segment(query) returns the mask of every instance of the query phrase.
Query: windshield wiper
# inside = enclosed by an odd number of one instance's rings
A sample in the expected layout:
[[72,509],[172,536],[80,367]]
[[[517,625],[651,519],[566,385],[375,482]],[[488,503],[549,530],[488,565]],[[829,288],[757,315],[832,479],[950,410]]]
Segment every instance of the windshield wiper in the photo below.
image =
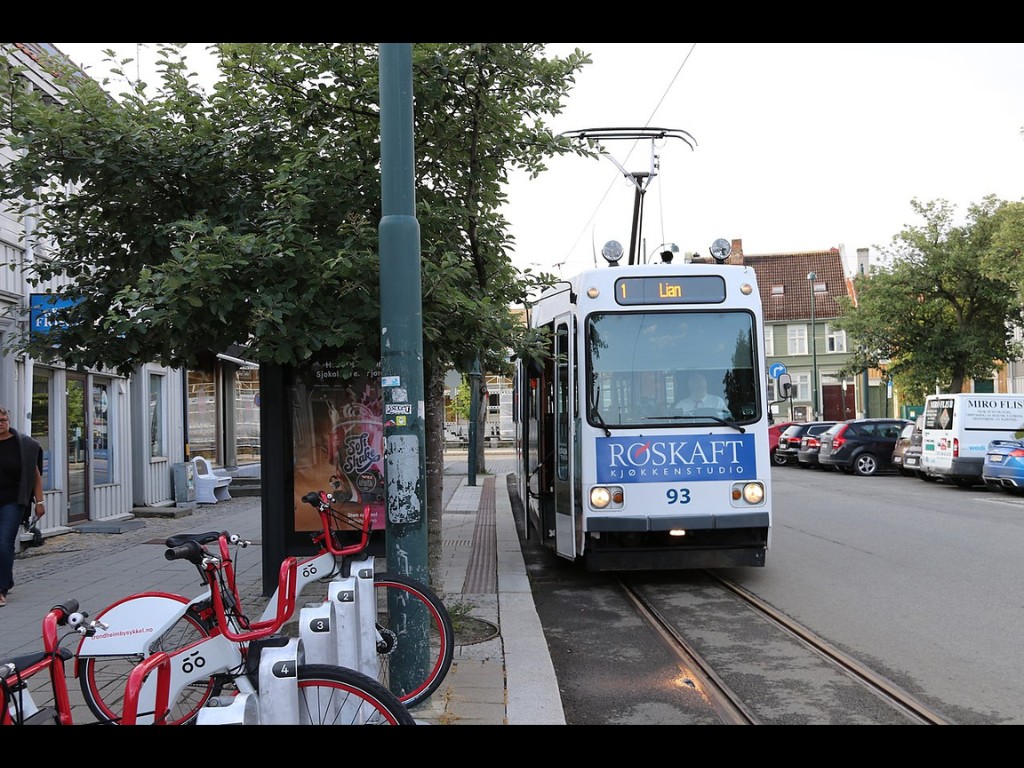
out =
[[741,433],[745,433],[745,428],[734,421],[728,420],[724,420],[718,417],[709,415],[691,415],[679,414],[668,416],[655,416],[645,417],[649,420],[678,420],[682,419],[703,420],[709,420],[727,426],[736,430]]
[[597,403],[600,401],[600,385],[595,382],[596,391],[593,392],[593,399],[590,404],[590,409],[591,417],[598,422],[599,426],[604,430],[606,437],[610,437],[611,433],[603,419],[598,409]]

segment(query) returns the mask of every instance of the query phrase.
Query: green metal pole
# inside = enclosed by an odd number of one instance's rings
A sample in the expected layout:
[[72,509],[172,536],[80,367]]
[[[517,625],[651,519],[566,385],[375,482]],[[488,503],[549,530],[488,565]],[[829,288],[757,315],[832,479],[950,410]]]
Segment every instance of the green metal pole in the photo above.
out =
[[470,403],[469,445],[467,479],[467,485],[471,487],[476,486],[477,460],[477,449],[479,437],[478,423],[479,415],[479,395],[481,376],[479,356],[474,361],[472,369],[469,375]]
[[[379,61],[380,95],[382,210],[380,226],[381,375],[384,406],[386,533],[386,553],[389,572],[406,575],[428,584],[424,400],[420,232],[415,210],[412,68],[412,43],[381,43]],[[416,606],[390,605],[393,627],[396,617],[407,630],[390,661],[392,691],[400,694],[410,691],[425,676],[429,658],[429,624],[425,615],[416,615]]]

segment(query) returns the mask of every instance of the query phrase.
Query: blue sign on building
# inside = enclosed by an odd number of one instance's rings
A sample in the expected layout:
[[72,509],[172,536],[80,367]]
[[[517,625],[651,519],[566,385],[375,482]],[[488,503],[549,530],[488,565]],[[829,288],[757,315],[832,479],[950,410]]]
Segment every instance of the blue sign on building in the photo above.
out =
[[773,378],[777,378],[783,374],[787,372],[787,368],[783,363],[779,362],[775,362],[770,365],[768,371],[769,375]]
[[77,301],[73,299],[62,298],[54,294],[40,293],[31,293],[30,298],[30,322],[31,332],[47,334],[53,326],[55,322],[52,317],[53,313],[57,310],[73,306]]

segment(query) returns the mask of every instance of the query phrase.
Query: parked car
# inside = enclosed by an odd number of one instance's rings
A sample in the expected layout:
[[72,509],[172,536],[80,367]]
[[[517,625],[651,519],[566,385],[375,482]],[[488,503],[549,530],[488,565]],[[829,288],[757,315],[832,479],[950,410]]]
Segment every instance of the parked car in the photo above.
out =
[[775,466],[797,465],[801,438],[805,435],[812,426],[821,425],[826,425],[822,431],[836,422],[831,421],[826,422],[805,422],[792,424],[783,431],[779,438],[775,453],[774,462]]
[[1000,440],[991,441],[987,448],[982,471],[982,478],[985,486],[991,490],[1007,490],[1016,494],[1024,494],[1024,440]]
[[917,417],[913,424],[905,426],[893,450],[892,461],[895,468],[905,476],[931,480],[935,479],[924,472],[921,461],[923,434],[923,427],[924,415]]
[[773,464],[785,464],[784,460],[780,462],[776,457],[776,450],[779,444],[779,439],[782,433],[789,427],[797,423],[790,421],[772,423],[769,427],[769,435],[770,457]]
[[784,466],[791,463],[795,463],[796,459],[796,451],[799,445],[799,437],[805,425],[801,423],[792,423],[779,435],[773,456],[773,464],[777,466]]
[[925,472],[922,461],[923,441],[923,429],[917,425],[912,435],[911,444],[905,451],[903,457],[904,468],[920,479],[931,482],[935,482],[938,478]]
[[803,468],[817,468],[821,466],[819,462],[820,436],[837,423],[833,421],[823,421],[808,424],[806,429],[800,440],[797,457],[799,466]]
[[870,476],[879,472],[893,469],[892,458],[893,449],[904,427],[914,422],[903,419],[868,418],[864,419],[850,419],[836,424],[822,435],[818,462],[824,467],[832,466],[850,474]]

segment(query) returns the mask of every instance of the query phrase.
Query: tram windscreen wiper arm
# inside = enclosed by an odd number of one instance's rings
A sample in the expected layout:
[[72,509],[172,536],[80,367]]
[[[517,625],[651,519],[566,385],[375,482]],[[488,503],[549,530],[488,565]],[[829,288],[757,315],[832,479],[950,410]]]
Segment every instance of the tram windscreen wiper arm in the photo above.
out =
[[741,433],[746,431],[744,427],[732,421],[727,421],[715,416],[707,415],[695,415],[680,414],[668,416],[651,416],[646,418],[649,420],[668,420],[689,419],[710,420],[734,429]]
[[603,419],[599,411],[597,404],[600,399],[600,386],[597,386],[597,390],[594,394],[594,400],[590,406],[590,410],[592,418],[597,421],[598,425],[604,430],[606,437],[610,437],[611,433]]

